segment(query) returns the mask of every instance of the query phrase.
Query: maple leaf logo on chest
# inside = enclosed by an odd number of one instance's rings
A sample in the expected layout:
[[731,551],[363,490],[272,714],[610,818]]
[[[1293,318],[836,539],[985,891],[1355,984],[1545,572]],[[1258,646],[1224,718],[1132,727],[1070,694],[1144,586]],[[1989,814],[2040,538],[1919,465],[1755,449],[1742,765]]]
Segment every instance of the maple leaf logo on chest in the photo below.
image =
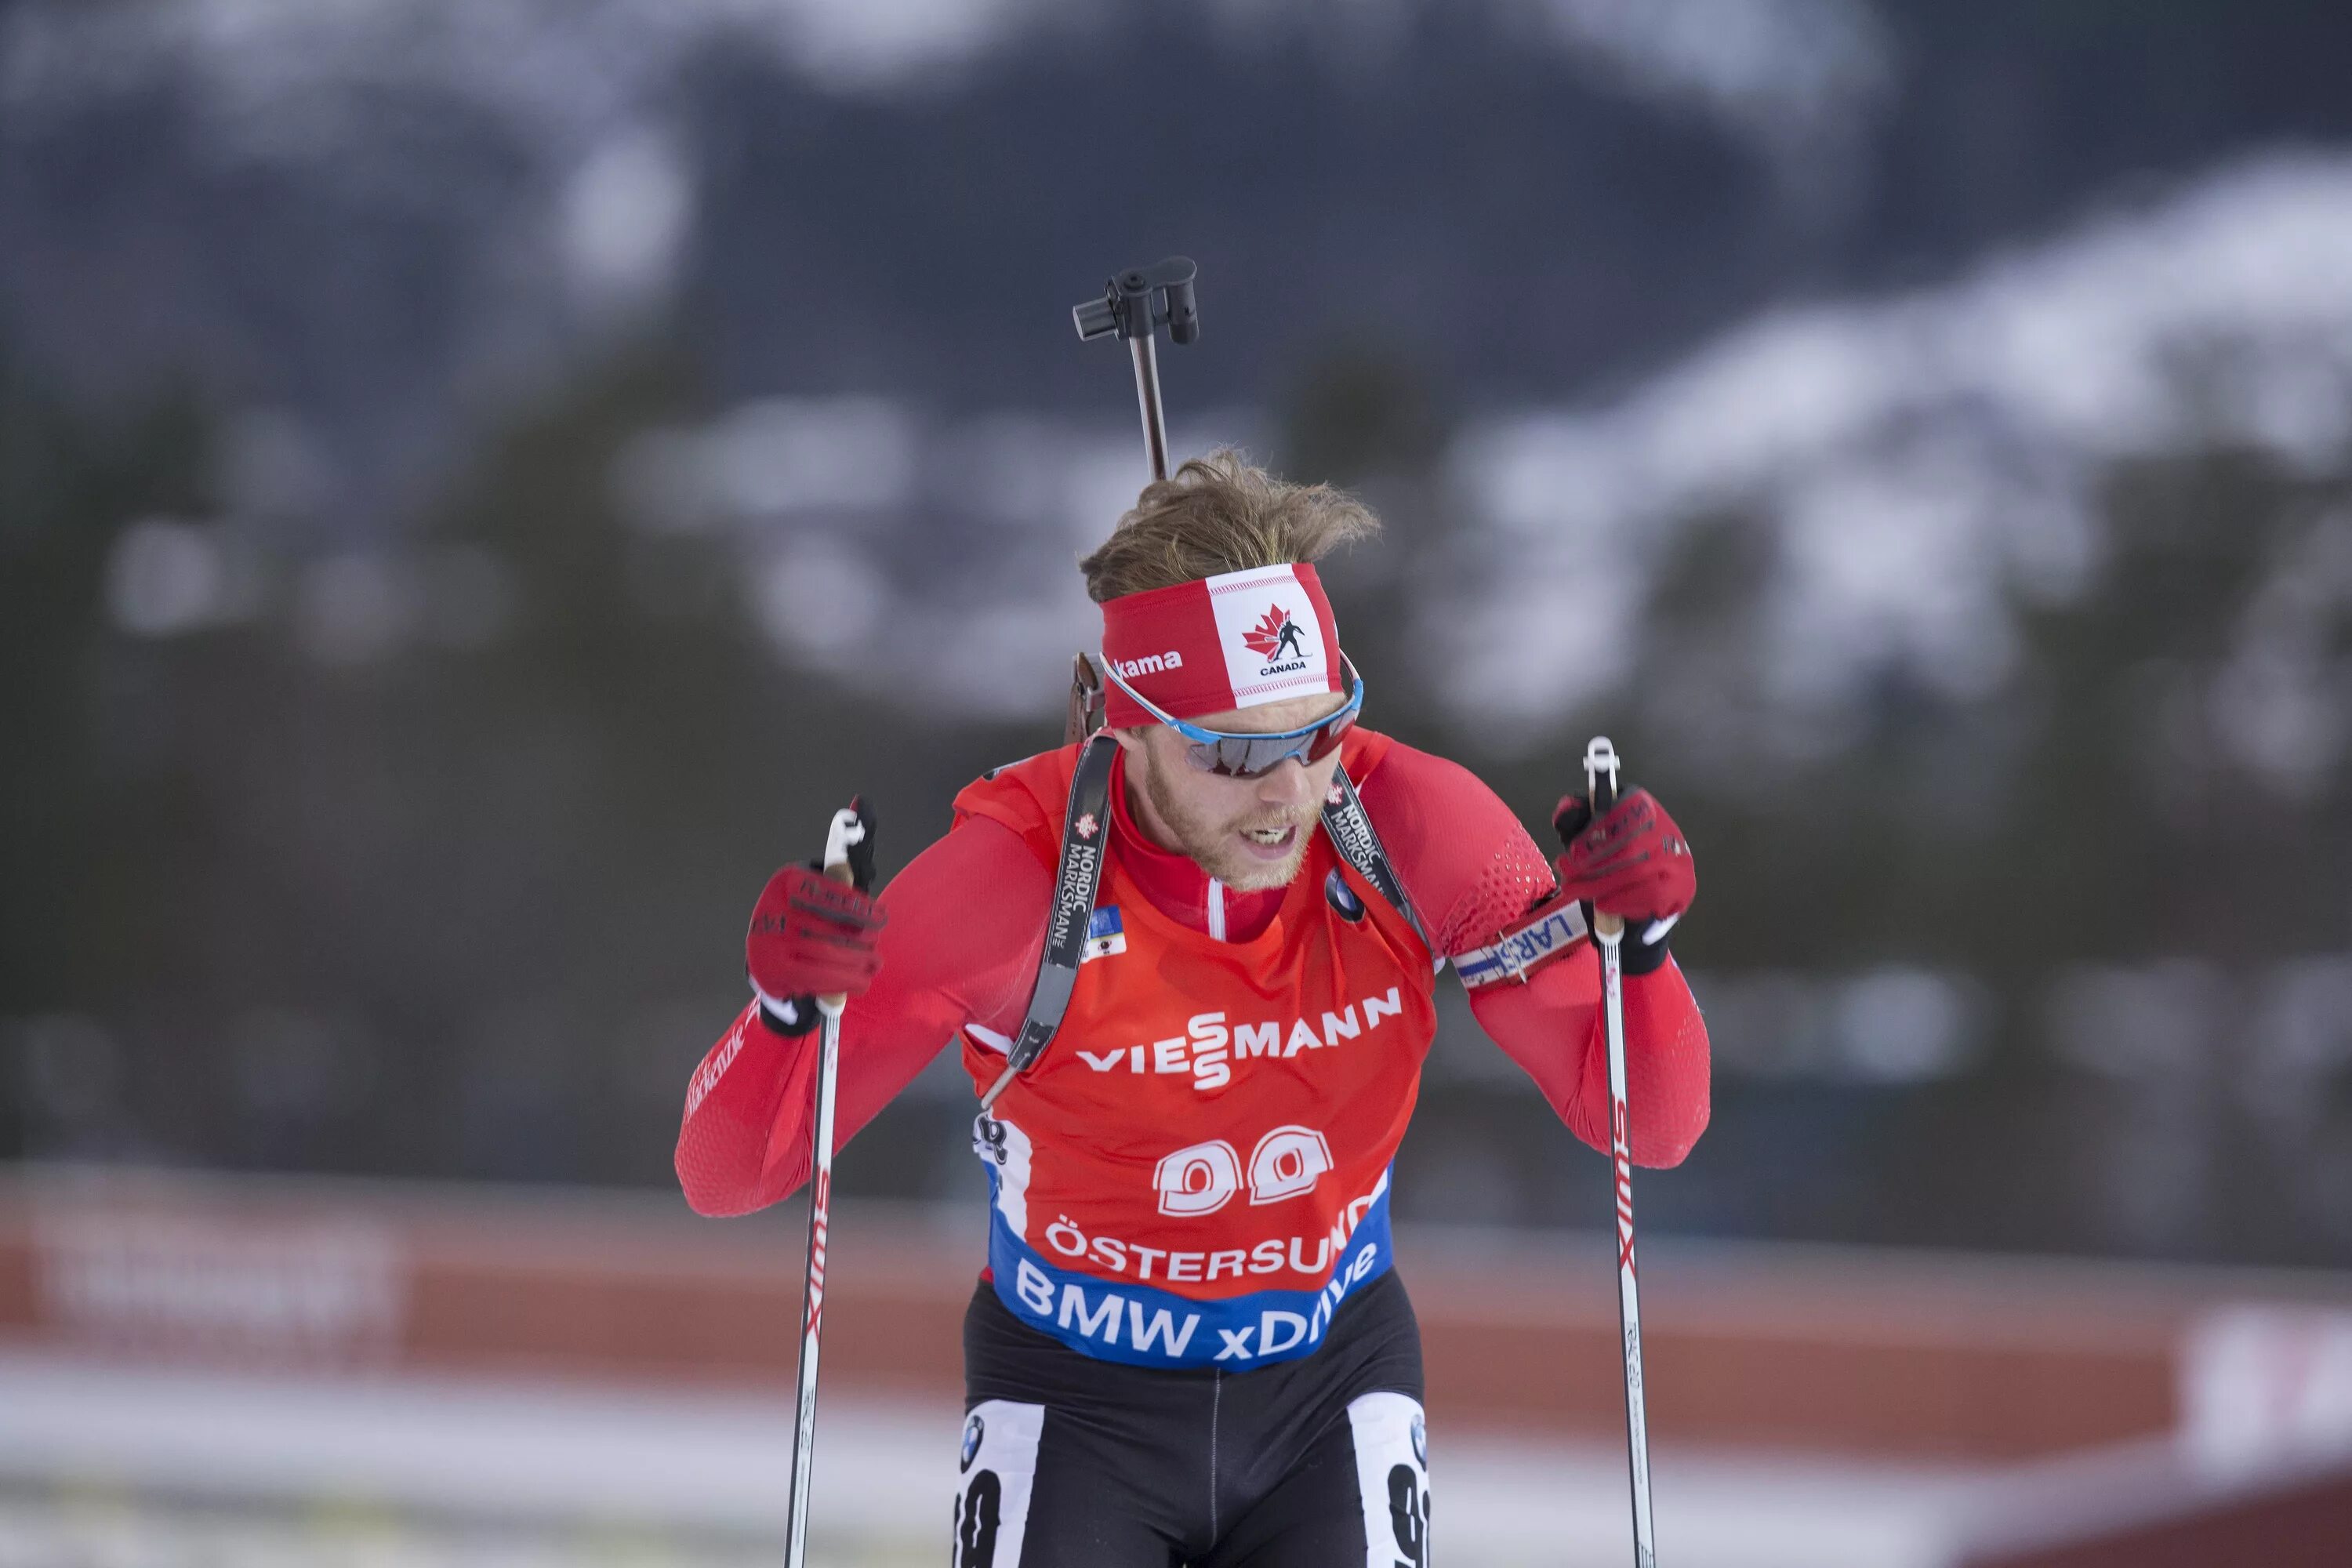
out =
[[1277,604],[1269,607],[1255,626],[1243,633],[1244,644],[1262,658],[1272,660],[1285,654],[1303,658],[1305,653],[1300,627]]

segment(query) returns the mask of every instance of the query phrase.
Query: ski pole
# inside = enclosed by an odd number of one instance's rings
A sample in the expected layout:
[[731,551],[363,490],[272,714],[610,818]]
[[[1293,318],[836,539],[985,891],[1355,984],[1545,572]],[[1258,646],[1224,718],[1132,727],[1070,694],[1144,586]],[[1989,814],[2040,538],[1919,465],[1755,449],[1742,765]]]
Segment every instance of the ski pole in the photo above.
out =
[[1160,325],[1167,325],[1172,343],[1190,344],[1199,338],[1199,319],[1194,288],[1197,268],[1187,257],[1171,257],[1151,267],[1124,270],[1108,280],[1104,297],[1073,307],[1074,321],[1082,342],[1115,333],[1127,341],[1131,350],[1148,461],[1155,481],[1168,478],[1167,439],[1156,362],[1156,331]]
[[[1611,1100],[1612,1153],[1618,1246],[1617,1265],[1625,1390],[1635,1568],[1655,1568],[1635,1253],[1622,997],[1622,945],[1624,920],[1595,910],[1591,929],[1601,957]],[[1589,742],[1585,759],[1592,822],[1598,823],[1617,802],[1620,761],[1609,738],[1597,736]]]
[[[821,1322],[828,1226],[840,1023],[846,996],[838,994],[816,998],[821,1017],[803,1304],[803,1327],[797,1368],[798,1393],[788,1519],[787,1568],[803,1568],[814,1433]],[[858,800],[832,817],[823,864],[825,875],[838,883],[866,886],[873,878],[872,817]]]

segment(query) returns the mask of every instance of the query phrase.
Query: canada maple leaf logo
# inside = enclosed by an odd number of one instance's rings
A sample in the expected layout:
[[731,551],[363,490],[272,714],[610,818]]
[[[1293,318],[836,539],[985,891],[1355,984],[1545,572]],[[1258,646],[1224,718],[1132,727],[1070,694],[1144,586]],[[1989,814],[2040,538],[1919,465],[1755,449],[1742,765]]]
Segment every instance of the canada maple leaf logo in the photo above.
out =
[[1244,644],[1262,658],[1271,660],[1286,650],[1303,657],[1300,629],[1285,610],[1276,605],[1269,607],[1255,626],[1243,633]]

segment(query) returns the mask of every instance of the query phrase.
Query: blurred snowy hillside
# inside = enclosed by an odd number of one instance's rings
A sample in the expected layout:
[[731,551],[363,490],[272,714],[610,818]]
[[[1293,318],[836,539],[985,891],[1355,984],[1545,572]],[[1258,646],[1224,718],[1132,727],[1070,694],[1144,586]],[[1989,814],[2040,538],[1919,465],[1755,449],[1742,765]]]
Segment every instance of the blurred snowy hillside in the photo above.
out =
[[[2352,1238],[2352,104],[2340,87],[2352,21],[2326,8],[1845,0],[1507,0],[1155,7],[1107,0],[0,0],[0,1155],[663,1185],[684,1076],[735,1002],[742,908],[840,795],[872,793],[893,867],[939,831],[961,782],[1055,739],[1066,660],[1095,626],[1074,568],[1141,479],[1125,366],[1071,334],[1067,310],[1113,268],[1181,250],[1201,261],[1203,339],[1162,361],[1178,448],[1236,440],[1291,475],[1360,488],[1389,532],[1328,572],[1381,729],[1463,758],[1540,830],[1588,733],[1610,731],[1699,847],[1704,894],[1677,942],[1718,1037],[1715,1131],[1646,1210],[1668,1229],[2324,1263]],[[1572,1144],[1453,1003],[1400,1176],[1400,1212],[1517,1225],[1594,1222]],[[942,1068],[853,1151],[844,1179],[908,1197],[964,1191],[963,1093]]]

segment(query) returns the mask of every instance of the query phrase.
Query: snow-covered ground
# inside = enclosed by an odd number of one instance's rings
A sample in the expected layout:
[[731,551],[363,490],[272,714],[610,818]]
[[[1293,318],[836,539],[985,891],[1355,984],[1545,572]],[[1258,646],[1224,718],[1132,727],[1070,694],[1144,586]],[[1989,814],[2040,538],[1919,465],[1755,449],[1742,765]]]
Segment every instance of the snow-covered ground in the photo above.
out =
[[[778,1554],[791,1437],[787,1406],[737,1397],[432,1381],[297,1380],[124,1367],[16,1353],[0,1356],[0,1564],[362,1564],[387,1568],[428,1564],[768,1563]],[[1684,1568],[1921,1568],[1941,1561],[1951,1518],[1986,1473],[1660,1448],[1654,1460],[1662,1544]],[[1622,1451],[1440,1428],[1433,1461],[1436,1549],[1453,1568],[1621,1564],[1629,1537]],[[954,1408],[835,1400],[823,1408],[813,1530],[820,1564],[932,1563],[948,1518],[959,1417]]]

